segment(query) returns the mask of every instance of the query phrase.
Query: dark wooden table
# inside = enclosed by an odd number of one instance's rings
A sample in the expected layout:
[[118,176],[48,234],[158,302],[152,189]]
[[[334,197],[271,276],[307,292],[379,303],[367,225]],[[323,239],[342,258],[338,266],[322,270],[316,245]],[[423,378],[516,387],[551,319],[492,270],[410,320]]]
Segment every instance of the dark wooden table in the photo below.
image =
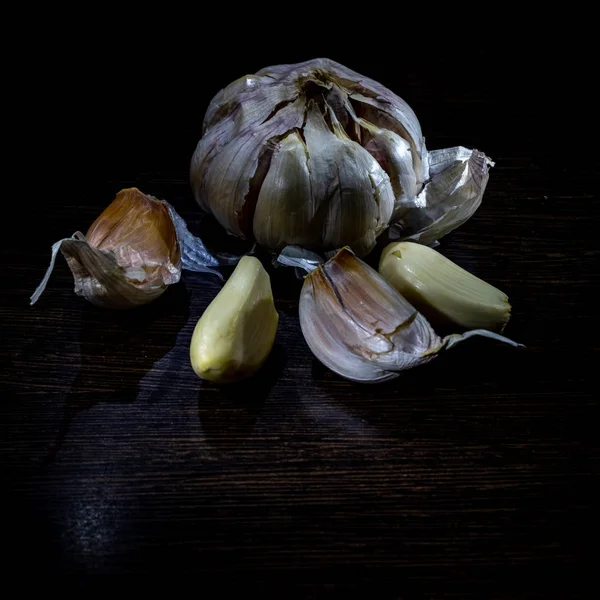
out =
[[551,65],[529,69],[545,55],[533,46],[526,57],[473,50],[468,62],[457,69],[429,55],[427,69],[406,65],[397,73],[374,55],[331,56],[391,87],[415,108],[431,149],[460,144],[481,149],[496,161],[481,208],[469,222],[444,239],[439,250],[462,266],[507,292],[514,309],[506,335],[527,345],[521,351],[485,340],[474,340],[386,385],[361,386],[336,377],[313,358],[300,332],[297,313],[298,282],[280,270],[272,274],[280,322],[274,353],[259,376],[239,386],[221,387],[197,379],[189,365],[188,348],[195,323],[221,286],[214,277],[189,273],[151,306],[125,313],[102,312],[74,294],[71,274],[61,257],[45,294],[33,308],[27,300],[45,271],[53,241],[87,227],[122,187],[135,186],[172,202],[196,232],[201,225],[186,175],[209,97],[229,81],[273,62],[294,62],[308,56],[270,53],[226,59],[207,67],[199,81],[190,75],[191,60],[178,62],[156,50],[148,55],[130,45],[128,55],[97,56],[87,76],[68,63],[51,74],[56,61],[41,55],[40,84],[54,81],[54,91],[31,118],[32,128],[47,142],[34,185],[18,203],[28,214],[28,230],[13,231],[22,241],[3,249],[2,362],[1,434],[4,576],[18,576],[21,583],[47,585],[50,577],[69,576],[62,585],[111,584],[103,575],[133,575],[140,590],[153,590],[163,576],[174,586],[188,580],[202,597],[217,597],[234,588],[280,593],[279,597],[426,598],[440,591],[479,598],[594,597],[584,582],[597,562],[598,406],[598,256],[597,159],[580,164],[574,134],[586,118],[581,105],[568,126],[556,114],[568,94],[546,95]]

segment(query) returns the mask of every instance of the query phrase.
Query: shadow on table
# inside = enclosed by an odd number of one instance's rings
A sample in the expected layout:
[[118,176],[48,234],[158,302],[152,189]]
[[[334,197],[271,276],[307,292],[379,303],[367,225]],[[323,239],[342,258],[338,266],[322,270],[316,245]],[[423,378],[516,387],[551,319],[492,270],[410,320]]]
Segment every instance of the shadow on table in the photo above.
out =
[[272,389],[283,373],[287,360],[287,355],[284,347],[276,343],[267,360],[257,374],[246,380],[237,383],[217,385],[204,381],[198,397],[198,414],[207,443],[216,448],[225,449],[234,449],[251,437],[257,421],[262,413],[266,401]]
[[[351,382],[332,372],[314,357],[311,368],[313,381],[322,394],[342,403],[347,408],[371,424],[391,433],[403,433],[407,424],[420,423],[441,415],[449,420],[462,418],[467,410],[469,415],[484,415],[494,411],[497,401],[503,398],[503,390],[508,387],[506,375],[508,369],[512,374],[521,371],[525,381],[527,371],[534,391],[536,378],[531,379],[530,375],[536,367],[536,358],[523,351],[483,338],[473,338],[447,352],[443,352],[430,363],[398,373],[398,377],[382,383],[375,384]],[[474,403],[478,404],[476,409],[468,408]]]
[[45,459],[45,465],[53,461],[61,447],[73,420],[80,414],[103,402],[114,403],[134,403],[138,395],[140,380],[159,360],[173,348],[179,332],[187,322],[189,308],[188,293],[183,285],[175,285],[151,304],[126,311],[103,310],[88,303],[83,306],[79,339],[81,363],[78,373],[66,397],[58,434]]

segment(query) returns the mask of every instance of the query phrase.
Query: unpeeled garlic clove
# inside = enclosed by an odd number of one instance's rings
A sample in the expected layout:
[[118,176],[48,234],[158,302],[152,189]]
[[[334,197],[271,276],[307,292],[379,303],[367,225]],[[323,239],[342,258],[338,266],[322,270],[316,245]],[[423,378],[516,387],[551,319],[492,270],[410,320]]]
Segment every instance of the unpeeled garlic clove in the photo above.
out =
[[197,323],[193,333],[190,348],[190,358],[193,369],[199,377],[217,383],[224,383],[238,381],[255,373],[268,357],[274,343],[279,317],[275,309],[269,276],[257,258],[248,256],[244,256],[224,286],[207,308]]
[[411,242],[396,242],[388,245],[383,251],[379,265],[379,273],[417,309],[432,321],[442,324],[454,324],[467,329],[480,328],[502,332],[510,317],[511,308],[506,294],[463,269],[435,250],[426,246]]
[[114,200],[93,223],[85,236],[80,232],[53,244],[51,263],[42,282],[31,297],[31,305],[36,302],[44,290],[54,266],[59,249],[65,257],[74,277],[75,292],[99,307],[122,309],[130,308],[151,302],[163,293],[169,285],[179,281],[181,272],[181,255],[175,226],[167,203],[146,195],[136,188],[120,190]]
[[299,311],[301,328],[311,350],[320,361],[332,370],[347,379],[363,382],[379,382],[397,377],[399,372],[429,362],[445,348],[449,348],[463,340],[476,335],[488,337],[517,346],[518,344],[499,335],[482,329],[472,330],[461,335],[455,334],[442,338],[436,334],[424,316],[420,313],[378,273],[359,259],[345,247],[331,259],[311,272],[305,279],[301,293]]

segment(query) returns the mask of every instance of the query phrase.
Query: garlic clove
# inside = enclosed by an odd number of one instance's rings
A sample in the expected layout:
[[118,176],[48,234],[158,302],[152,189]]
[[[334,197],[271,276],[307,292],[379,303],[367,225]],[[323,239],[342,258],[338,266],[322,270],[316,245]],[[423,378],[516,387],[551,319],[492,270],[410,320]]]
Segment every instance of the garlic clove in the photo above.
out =
[[272,158],[269,170],[260,191],[254,215],[253,224],[254,235],[258,243],[270,248],[277,249],[289,244],[295,244],[310,247],[318,246],[320,242],[320,231],[311,226],[315,211],[311,188],[310,173],[308,163],[308,154],[306,145],[297,131],[293,131],[281,141]]
[[414,170],[410,144],[394,132],[379,128],[360,118],[357,122],[366,133],[362,137],[365,149],[371,154],[386,172],[390,178],[395,197],[393,213],[391,217],[391,222],[395,222],[404,216],[415,204],[418,191],[416,175]]
[[412,168],[415,175],[419,193],[428,176],[428,155],[418,122],[416,128],[411,119],[407,119],[403,112],[398,110],[385,99],[378,99],[358,93],[352,93],[349,97],[353,102],[355,115],[381,129],[390,131],[408,142],[412,158]]
[[168,286],[178,281],[181,273],[181,257],[176,231],[167,203],[145,195],[136,188],[129,188],[119,192],[114,200],[92,225],[85,236],[78,231],[73,237],[61,240],[53,245],[51,263],[42,282],[31,297],[31,305],[36,302],[44,290],[54,266],[59,249],[65,257],[74,277],[76,293],[98,306],[106,308],[125,309],[148,303],[160,296]]
[[515,346],[520,345],[494,333],[480,329],[441,338],[436,334],[426,319],[376,271],[361,261],[345,247],[331,259],[311,272],[305,279],[301,294],[299,309],[301,329],[311,350],[321,362],[340,375],[354,381],[377,382],[396,377],[399,372],[429,362],[443,350],[475,335],[489,337]]
[[301,327],[305,339],[312,352],[326,367],[349,380],[363,382],[380,382],[397,377],[395,373],[386,371],[350,352],[344,339],[329,322],[323,327],[323,319],[315,317],[316,311],[323,309],[317,301],[317,295],[311,288],[303,292],[299,310]]
[[479,328],[502,332],[510,317],[511,306],[506,295],[498,289],[466,271],[432,248],[412,242],[396,242],[388,245],[383,251],[379,265],[379,273],[416,308],[430,320],[442,324],[451,323],[467,329],[475,329]]
[[190,358],[193,369],[200,378],[219,383],[239,381],[255,373],[268,357],[274,343],[278,322],[278,314],[275,309],[269,277],[258,259],[244,255],[225,285],[206,309],[197,323],[193,333],[190,348]]
[[99,250],[91,245],[78,231],[72,238],[63,240],[60,250],[64,256],[73,275],[75,284],[74,290],[76,294],[84,297],[93,304],[103,308],[126,309],[149,303],[161,295],[166,289],[167,285],[159,282],[149,280],[148,274],[143,267],[130,267],[124,268],[120,266],[112,253]]
[[203,136],[198,143],[191,161],[190,172],[190,181],[197,201],[204,210],[210,211],[211,207],[208,203],[208,191],[206,187],[207,174],[215,160],[229,143],[249,134],[251,140],[253,128],[261,128],[264,123],[268,121],[274,108],[293,102],[300,93],[293,87],[275,83],[268,77],[249,75],[237,80],[219,92],[210,103],[203,121]]
[[252,238],[252,218],[259,192],[268,169],[270,159],[278,140],[294,129],[302,126],[304,115],[304,99],[299,99],[279,110],[273,117],[235,137],[224,146],[213,159],[204,178],[197,177],[201,182],[195,191],[200,197],[201,204],[207,207],[223,227],[234,234],[244,238]]
[[169,212],[168,204],[144,194],[135,187],[119,191],[115,199],[90,227],[86,235],[89,245],[101,251],[113,253],[118,265],[126,269],[141,269],[145,274],[142,280],[167,285],[177,282],[180,278],[181,260],[176,230]]
[[397,376],[395,372],[428,362],[434,355],[424,358],[424,354],[433,347],[440,345],[442,341],[433,331],[422,316],[371,268],[346,249],[341,249],[336,256],[307,276],[302,289],[299,310],[301,328],[308,344],[314,354],[328,367],[347,378],[357,381],[381,381]]
[[304,131],[309,157],[308,165],[315,208],[314,221],[320,224],[322,235],[321,247],[326,250],[332,250],[348,244],[358,255],[367,254],[375,245],[377,237],[389,223],[394,206],[394,196],[389,177],[372,156],[357,143],[342,135],[334,114],[329,112],[334,131],[330,129],[316,103],[311,101],[307,110],[307,118]]

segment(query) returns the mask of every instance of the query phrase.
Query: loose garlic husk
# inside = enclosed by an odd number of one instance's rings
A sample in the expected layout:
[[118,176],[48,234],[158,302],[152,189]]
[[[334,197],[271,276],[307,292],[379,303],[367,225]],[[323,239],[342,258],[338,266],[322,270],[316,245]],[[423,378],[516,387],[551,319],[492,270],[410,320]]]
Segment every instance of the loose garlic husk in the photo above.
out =
[[193,369],[200,378],[219,383],[227,383],[241,380],[254,374],[262,365],[271,351],[275,338],[279,318],[274,305],[269,276],[257,258],[244,255],[239,262],[232,275],[204,312],[195,327],[190,346],[190,358]]
[[467,329],[479,328],[502,332],[510,317],[511,308],[506,294],[463,269],[435,250],[420,244],[409,242],[396,242],[388,245],[383,251],[379,265],[379,273],[417,309],[431,321],[440,324],[454,324]]
[[468,219],[478,207],[487,184],[489,167],[493,164],[483,153],[458,147],[428,152],[416,115],[404,101],[382,85],[329,59],[317,59],[298,64],[273,66],[234,81],[213,98],[204,117],[203,134],[191,161],[191,183],[197,202],[233,234],[256,241],[276,251],[288,245],[329,252],[348,244],[358,255],[365,255],[375,246],[377,237],[393,224],[395,237],[417,239],[425,243],[438,239]]
[[35,303],[45,288],[54,266],[56,256],[59,249],[65,257],[74,277],[76,293],[99,307],[125,309],[148,303],[160,296],[168,286],[179,281],[181,273],[181,257],[176,229],[167,203],[146,195],[136,188],[129,188],[119,192],[114,200],[93,223],[86,235],[76,232],[72,237],[58,241],[53,245],[51,263],[42,282],[31,298],[31,304]]
[[317,358],[333,371],[350,380],[373,383],[395,378],[401,371],[427,363],[436,357],[439,353],[472,336],[478,335],[492,338],[516,346],[520,345],[497,334],[481,329],[472,330],[461,335],[455,334],[440,338],[434,331],[424,316],[420,313],[378,273],[344,247],[331,259],[311,272],[305,279],[301,293],[299,309],[301,329],[310,348]]

